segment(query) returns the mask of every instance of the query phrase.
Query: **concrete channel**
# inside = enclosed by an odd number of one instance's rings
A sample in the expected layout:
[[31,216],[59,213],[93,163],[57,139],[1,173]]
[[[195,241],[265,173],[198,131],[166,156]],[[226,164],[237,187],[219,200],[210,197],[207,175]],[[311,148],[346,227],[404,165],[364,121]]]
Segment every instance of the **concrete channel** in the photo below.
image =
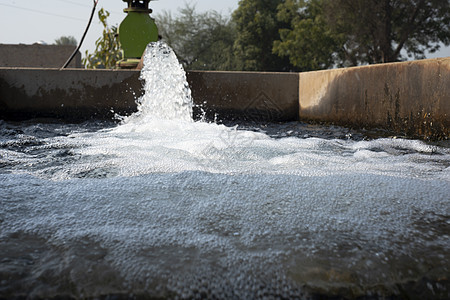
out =
[[[446,139],[450,135],[450,57],[444,58],[301,73],[220,72],[210,71],[189,71],[187,75],[195,103],[205,111],[208,118],[254,120],[260,122],[308,121],[364,128],[378,128],[413,137],[437,139]],[[58,69],[3,67],[0,71],[0,118],[4,120],[19,120],[44,117],[61,119],[69,122],[91,119],[110,119],[116,114],[129,114],[137,110],[136,100],[143,93],[138,70],[110,70]]]

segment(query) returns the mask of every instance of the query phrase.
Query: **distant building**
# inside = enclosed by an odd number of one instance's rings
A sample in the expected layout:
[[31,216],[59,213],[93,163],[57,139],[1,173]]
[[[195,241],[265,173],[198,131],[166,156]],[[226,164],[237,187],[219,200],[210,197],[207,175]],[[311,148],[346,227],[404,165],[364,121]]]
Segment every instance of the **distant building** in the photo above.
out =
[[[76,48],[76,46],[70,45],[46,45],[36,43],[32,45],[18,44],[0,44],[0,67],[25,67],[48,68],[61,68],[71,55]],[[79,51],[77,54],[67,68],[81,68],[81,54]]]

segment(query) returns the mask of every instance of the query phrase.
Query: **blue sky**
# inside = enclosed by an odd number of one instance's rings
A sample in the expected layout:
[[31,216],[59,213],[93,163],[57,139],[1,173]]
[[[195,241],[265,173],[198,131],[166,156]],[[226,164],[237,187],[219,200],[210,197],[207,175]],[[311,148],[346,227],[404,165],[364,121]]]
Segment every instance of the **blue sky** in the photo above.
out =
[[[9,44],[31,44],[38,41],[42,41],[51,44],[60,36],[73,36],[79,41],[84,31],[92,8],[93,0],[0,0],[0,43]],[[227,16],[238,7],[239,0],[194,0],[190,1],[174,0],[156,0],[149,3],[154,12],[153,16],[166,10],[176,15],[179,8],[184,7],[186,3],[196,6],[198,12],[210,10],[215,10]],[[103,7],[111,13],[109,20],[110,25],[119,25],[125,16],[123,9],[127,4],[121,0],[99,0],[98,8]],[[95,48],[95,40],[101,35],[102,27],[96,15],[82,48],[82,54],[86,50],[92,52]],[[429,58],[440,57],[450,57],[450,47],[446,47],[437,53],[428,56]]]

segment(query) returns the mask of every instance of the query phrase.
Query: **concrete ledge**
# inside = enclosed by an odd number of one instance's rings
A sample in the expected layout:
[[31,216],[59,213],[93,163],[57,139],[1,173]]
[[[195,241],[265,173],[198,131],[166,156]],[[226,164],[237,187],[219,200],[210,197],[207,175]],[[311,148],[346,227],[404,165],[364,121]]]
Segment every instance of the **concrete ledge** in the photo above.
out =
[[[105,119],[111,119],[116,112],[122,115],[133,113],[137,109],[136,100],[142,93],[142,84],[139,80],[140,72],[132,70],[100,70],[5,68],[0,68],[0,118],[7,119],[23,119],[41,117],[63,118],[68,120]],[[242,119],[260,121],[277,121],[296,120],[298,113],[298,74],[276,73],[224,72],[207,72],[194,71],[186,73],[196,105],[196,114],[200,114],[202,110],[206,112],[206,117],[210,119],[218,118],[223,119]]]
[[[370,128],[383,128],[395,134],[421,138],[446,139],[450,134],[450,58],[419,61],[302,73],[213,72],[193,71],[187,73],[187,78],[191,87],[198,114],[203,110],[209,119],[229,120],[240,119],[258,122],[275,121],[293,121],[297,120],[334,123],[339,125]],[[107,70],[0,68],[0,118],[5,120],[43,117],[60,118],[77,121],[89,119],[111,119],[115,113],[126,115],[137,110],[136,100],[142,93],[142,84],[139,79],[140,72],[132,70]]]
[[299,95],[299,113],[300,119],[321,122],[327,122],[358,127],[373,127],[382,128],[408,136],[427,137],[432,139],[449,138],[450,131],[450,58],[443,58],[409,62],[378,65],[303,73],[300,74]]
[[0,118],[9,120],[14,119],[26,119],[40,117],[61,118],[71,121],[76,121],[96,118],[101,119],[113,119],[114,113],[129,114],[137,110],[135,100],[141,93],[142,85],[139,79],[140,72],[122,70],[114,71],[110,70],[48,69],[14,68],[0,68]]
[[248,72],[223,72],[201,71],[192,71],[187,73],[188,81],[191,87],[194,100],[197,105],[206,112],[206,118],[211,119],[217,118],[225,120],[270,121],[287,121],[298,120],[298,73],[270,73]]

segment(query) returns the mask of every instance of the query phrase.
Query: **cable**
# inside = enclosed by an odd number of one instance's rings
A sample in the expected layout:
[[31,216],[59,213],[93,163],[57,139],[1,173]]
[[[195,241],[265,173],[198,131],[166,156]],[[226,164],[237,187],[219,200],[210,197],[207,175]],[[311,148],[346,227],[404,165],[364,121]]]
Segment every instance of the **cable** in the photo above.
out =
[[67,3],[83,7],[92,7],[89,5],[83,4],[72,1],[66,0],[56,0],[58,1]]
[[[57,1],[66,3],[79,6],[82,7],[91,7],[91,6],[84,4],[78,3],[73,1],[67,0],[55,0]],[[112,14],[124,15],[123,14],[123,13],[115,11],[107,10]],[[156,0],[152,0],[154,1]]]
[[12,5],[1,3],[0,4],[2,6],[4,6],[18,9],[23,10],[29,11],[33,12],[47,15],[52,16],[61,17],[67,19],[71,19],[79,21],[84,21],[84,20],[79,18],[62,15],[51,13],[33,9],[23,7]]
[[90,18],[84,33],[78,46],[72,54],[71,56],[66,62],[62,68],[63,69],[64,69],[69,65],[73,58],[74,58],[81,47],[92,21],[94,13],[95,13],[96,7],[98,3],[98,0],[93,0],[94,4],[90,17]]

